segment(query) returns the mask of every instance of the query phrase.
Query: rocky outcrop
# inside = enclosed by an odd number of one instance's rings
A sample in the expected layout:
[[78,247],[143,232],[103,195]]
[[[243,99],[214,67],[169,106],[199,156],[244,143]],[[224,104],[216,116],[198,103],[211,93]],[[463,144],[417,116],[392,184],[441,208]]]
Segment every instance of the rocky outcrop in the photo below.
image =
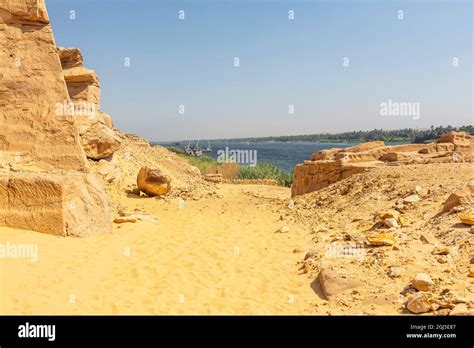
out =
[[62,48],[58,48],[64,76],[71,101],[76,104],[80,105],[81,102],[89,103],[94,107],[94,111],[97,112],[100,110],[100,87],[99,80],[96,74],[93,70],[88,69],[83,66],[83,57],[81,51],[77,48]]
[[100,183],[94,174],[85,174],[74,172],[66,173],[51,173],[27,171],[18,172],[4,171],[0,173],[0,224],[4,226],[35,231],[57,235],[82,237],[96,235],[111,231],[111,225],[108,208],[107,198]]
[[450,144],[454,145],[454,150],[461,152],[468,152],[466,153],[472,152],[472,148],[474,145],[474,136],[469,136],[464,132],[459,132],[451,131],[453,132],[448,132],[442,135],[437,141],[437,145]]
[[94,160],[100,160],[109,157],[119,149],[122,143],[122,140],[119,133],[108,127],[99,119],[95,118],[96,119],[85,119],[79,121],[79,133],[82,145],[87,157]]
[[343,149],[339,148],[326,149],[313,154],[310,160],[295,166],[292,188],[292,196],[300,195],[321,189],[333,183],[346,178],[354,174],[362,172],[379,165],[401,165],[429,163],[474,162],[474,137],[464,132],[447,132],[436,143],[426,144],[407,144],[395,146],[386,146],[382,141],[363,143],[356,146]]
[[43,0],[0,0],[0,205],[0,225],[58,235],[87,236],[111,231],[107,199],[102,187],[90,170],[80,139],[76,119],[71,115],[58,112],[59,106],[69,104],[70,100],[44,2]]
[[139,193],[137,185],[137,175],[142,167],[157,168],[165,175],[169,176],[172,185],[166,197],[192,198],[199,197],[215,189],[211,184],[202,179],[200,171],[197,167],[190,165],[186,159],[167,149],[157,145],[152,147],[144,138],[131,134],[124,134],[122,144],[119,150],[110,158],[97,161],[91,159],[89,162],[91,169],[101,177],[110,195],[114,196],[118,194],[130,193],[135,194]]
[[344,163],[344,160],[322,160],[318,161],[306,161],[302,164],[295,165],[295,173],[292,186],[292,196],[300,195],[309,192],[318,190],[338,181],[346,178],[354,174],[365,171],[365,167]]
[[45,7],[44,1],[24,1],[0,0],[0,151],[27,152],[35,160],[50,164],[52,168],[77,170],[87,172],[87,163],[80,142],[74,117],[56,114],[56,105],[69,101],[68,93],[62,75],[62,71]]
[[71,106],[63,108],[68,111],[72,111],[78,122],[81,142],[87,157],[94,160],[98,160],[109,157],[120,148],[122,141],[121,134],[113,128],[112,118],[107,114],[100,112],[100,86],[98,77],[94,71],[84,67],[82,54],[80,50],[76,48],[59,48],[59,55],[68,91],[71,101]]
[[22,21],[29,21],[38,23],[43,24],[49,24],[49,19],[44,2],[36,0],[0,0],[0,11],[4,13],[0,16],[7,21],[11,21],[13,16]]

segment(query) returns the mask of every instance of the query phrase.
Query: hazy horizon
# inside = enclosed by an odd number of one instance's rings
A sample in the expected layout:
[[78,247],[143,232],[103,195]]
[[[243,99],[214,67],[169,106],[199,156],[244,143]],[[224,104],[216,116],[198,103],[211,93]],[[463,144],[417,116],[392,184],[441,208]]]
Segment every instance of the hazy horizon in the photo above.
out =
[[[108,1],[72,0],[66,3],[58,0],[46,0],[57,45],[82,49],[86,67],[95,70],[101,80],[102,110],[113,117],[116,127],[158,142],[188,139],[215,139],[297,135],[380,129],[425,128],[450,125],[454,127],[473,124],[472,93],[472,1],[389,1],[382,3],[371,1],[193,1],[172,1],[128,0]],[[406,115],[382,115],[382,103],[413,103],[418,113]],[[180,114],[180,105],[184,105],[184,114]],[[234,65],[237,56],[240,66]]]
[[[188,140],[193,141],[200,140],[204,141],[211,140],[209,141],[218,140],[241,139],[258,138],[262,138],[285,137],[315,135],[326,134],[330,134],[334,135],[347,133],[352,132],[363,132],[375,130],[375,128],[370,129],[356,129],[344,131],[328,132],[303,133],[295,134],[268,135],[256,136],[249,137],[243,136],[244,137],[214,138],[180,138],[165,140],[157,140],[147,139],[150,141],[156,143],[165,143],[177,141],[181,141]],[[444,125],[433,125],[434,128],[441,127],[446,127],[451,126],[457,128],[469,125],[464,125],[454,126],[450,124]],[[393,131],[402,130],[403,128],[384,129],[376,128],[384,131]],[[431,127],[416,128],[410,127],[419,131],[429,130]]]

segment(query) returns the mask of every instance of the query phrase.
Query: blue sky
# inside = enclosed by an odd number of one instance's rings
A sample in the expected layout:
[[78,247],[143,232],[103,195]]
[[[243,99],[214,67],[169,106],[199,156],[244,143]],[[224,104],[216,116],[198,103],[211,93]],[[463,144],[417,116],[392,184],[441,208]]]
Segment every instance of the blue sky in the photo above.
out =
[[[472,0],[348,1],[195,0],[183,1],[135,0],[46,0],[57,45],[67,47],[80,47],[87,67],[95,70],[100,77],[102,90],[102,110],[112,115],[118,128],[157,141],[300,134],[374,129],[423,128],[433,125],[464,125],[473,123],[473,36],[473,19]],[[389,100],[400,102],[417,102],[420,106],[420,117],[394,116],[380,116],[380,104]],[[185,20],[178,19],[180,9],[185,11]],[[239,57],[240,67],[234,67],[234,57]],[[294,20],[288,18],[288,10],[294,10]],[[185,105],[185,114],[179,114],[179,105]],[[130,67],[123,66],[126,57],[130,57]],[[349,58],[349,66],[343,67],[344,57]],[[458,58],[459,66],[453,67],[453,57]],[[289,114],[289,105],[294,105],[294,114]],[[75,11],[75,19],[70,19],[70,11]],[[399,10],[403,11],[403,19],[398,19]]]

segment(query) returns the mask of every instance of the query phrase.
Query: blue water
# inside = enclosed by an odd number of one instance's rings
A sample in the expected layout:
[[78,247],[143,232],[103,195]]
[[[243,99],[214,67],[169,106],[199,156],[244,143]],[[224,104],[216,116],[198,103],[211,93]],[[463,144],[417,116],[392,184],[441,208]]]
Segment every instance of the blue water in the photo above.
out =
[[[285,170],[292,170],[297,163],[301,163],[305,160],[309,160],[313,153],[324,149],[337,147],[341,148],[356,145],[352,143],[322,143],[300,142],[252,142],[248,143],[244,142],[223,142],[211,141],[212,152],[204,154],[216,159],[218,156],[217,151],[221,150],[225,151],[226,146],[231,150],[257,150],[257,162],[261,163],[265,162],[273,164]],[[172,146],[172,143],[153,143],[167,147]],[[201,142],[200,147],[207,147],[207,142]],[[188,143],[181,143],[179,147],[184,147]]]

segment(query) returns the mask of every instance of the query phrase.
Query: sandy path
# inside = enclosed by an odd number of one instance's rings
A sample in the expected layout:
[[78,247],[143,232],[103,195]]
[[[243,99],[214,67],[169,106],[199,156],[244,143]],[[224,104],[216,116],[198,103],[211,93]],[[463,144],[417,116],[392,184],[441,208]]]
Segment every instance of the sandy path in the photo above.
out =
[[1,228],[0,243],[32,243],[38,245],[38,259],[35,263],[26,259],[0,258],[0,313],[16,314],[296,314],[311,313],[311,304],[321,300],[308,285],[311,281],[306,275],[298,275],[297,262],[302,260],[304,254],[291,252],[295,247],[306,251],[310,244],[308,232],[297,226],[290,226],[290,233],[275,233],[283,224],[271,204],[272,200],[289,199],[289,190],[280,187],[224,185],[216,191],[221,197],[212,196],[198,201],[187,201],[184,208],[180,208],[177,199],[167,202],[149,198],[122,198],[122,205],[131,210],[136,208],[156,216],[159,223],[143,222],[114,225],[114,234],[87,239],[60,238],[33,232]]

